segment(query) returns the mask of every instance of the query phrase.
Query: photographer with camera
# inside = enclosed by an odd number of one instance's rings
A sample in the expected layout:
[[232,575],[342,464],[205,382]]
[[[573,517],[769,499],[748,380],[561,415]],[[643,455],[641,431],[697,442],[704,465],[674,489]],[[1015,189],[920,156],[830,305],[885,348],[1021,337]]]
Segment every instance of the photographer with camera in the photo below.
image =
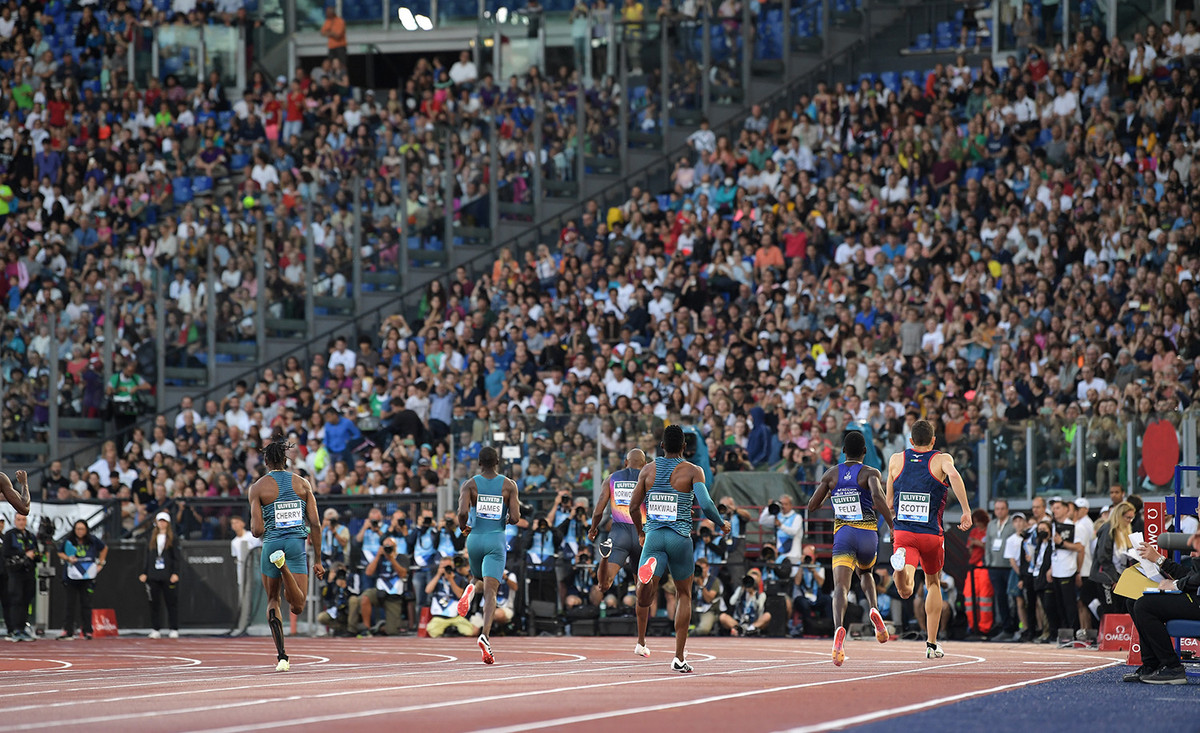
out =
[[353,636],[351,629],[360,612],[360,599],[349,584],[354,578],[344,565],[338,564],[333,566],[326,583],[321,592],[323,610],[318,616],[318,622],[333,629],[335,636]]
[[596,567],[592,562],[591,551],[585,548],[575,557],[575,562],[570,575],[565,583],[565,596],[564,607],[569,609],[584,605],[599,605],[600,590],[598,586]]
[[413,565],[417,568],[413,571],[412,586],[415,596],[416,607],[420,609],[430,605],[425,589],[437,572],[435,568],[439,554],[440,537],[431,511],[426,510],[422,512],[416,528],[408,532],[408,550],[412,557]]
[[373,609],[382,605],[385,611],[384,634],[392,637],[399,635],[402,618],[407,610],[409,628],[415,624],[414,613],[411,607],[412,595],[408,587],[408,567],[399,561],[395,539],[389,535],[381,543],[380,550],[367,566],[365,573],[367,577],[375,579],[372,586],[363,591],[359,604],[363,624],[366,628],[362,635],[369,636]]
[[424,590],[430,599],[431,617],[426,629],[430,638],[442,637],[448,630],[452,629],[465,638],[475,636],[480,632],[469,620],[458,614],[459,600],[470,580],[466,577],[467,561],[460,556],[450,557],[443,556],[437,564],[436,573]]
[[37,537],[27,529],[28,515],[17,513],[14,517],[14,525],[3,537],[3,557],[7,570],[8,584],[5,590],[8,594],[10,607],[10,623],[8,627],[10,641],[36,641],[26,628],[29,620],[29,607],[36,593],[36,567],[41,557],[38,548]]
[[799,564],[802,557],[801,548],[804,535],[804,520],[794,508],[792,496],[784,494],[776,501],[771,502],[760,512],[759,523],[764,531],[774,531],[776,536],[776,548],[779,557],[789,559],[793,565]]
[[693,607],[696,614],[696,626],[693,634],[699,636],[713,635],[716,624],[724,606],[722,583],[715,573],[711,573],[708,561],[703,557],[697,560],[695,568],[695,581],[693,585]]
[[64,563],[62,580],[67,592],[66,614],[61,639],[72,640],[78,620],[81,636],[86,639],[92,639],[92,605],[91,600],[95,578],[105,565],[108,549],[104,542],[92,535],[86,520],[76,520],[71,535],[64,540],[57,553],[60,560]]
[[832,597],[824,591],[827,574],[825,568],[817,562],[816,548],[812,545],[807,545],[802,548],[801,564],[794,578],[793,606],[803,626],[810,626],[810,622],[818,618],[832,616]]
[[573,514],[573,504],[570,491],[565,489],[558,492],[546,516],[547,521],[551,527],[557,527],[572,518]]
[[761,572],[752,568],[742,579],[740,587],[735,590],[728,604],[730,612],[720,614],[719,619],[721,626],[729,631],[731,636],[752,636],[760,634],[770,622],[771,614],[765,611],[766,594],[760,590],[761,584]]
[[374,560],[380,549],[385,534],[382,511],[377,507],[373,507],[369,510],[367,519],[360,527],[355,539],[362,556],[362,562],[365,566]]
[[702,559],[711,564],[720,565],[725,563],[726,545],[715,538],[714,531],[709,522],[705,521],[701,525],[694,546],[694,559],[698,561]]
[[337,509],[330,507],[325,510],[322,525],[322,563],[329,566],[336,564],[345,565],[351,553],[351,539],[348,527],[341,523],[339,513]]
[[542,569],[548,569],[554,562],[557,557],[558,545],[556,533],[549,524],[547,519],[543,517],[535,520],[534,526],[527,539],[526,552],[526,558],[529,563]]

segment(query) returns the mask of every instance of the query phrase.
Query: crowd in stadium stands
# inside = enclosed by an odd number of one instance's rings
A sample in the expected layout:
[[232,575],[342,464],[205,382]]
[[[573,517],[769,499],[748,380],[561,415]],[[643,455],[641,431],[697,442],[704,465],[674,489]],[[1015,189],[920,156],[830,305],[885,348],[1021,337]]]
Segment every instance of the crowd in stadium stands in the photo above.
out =
[[[904,447],[913,421],[928,418],[972,487],[976,450],[992,427],[991,496],[1025,496],[1025,433],[1002,428],[1035,417],[1038,494],[1074,481],[1076,424],[1084,425],[1087,494],[1121,482],[1134,493],[1156,488],[1144,472],[1125,477],[1119,427],[1164,419],[1176,424],[1200,392],[1200,250],[1194,201],[1199,178],[1200,74],[1197,28],[1149,27],[1128,45],[1092,25],[1065,48],[1042,49],[1035,26],[1006,67],[942,65],[918,82],[821,85],[773,116],[756,107],[732,137],[701,127],[674,168],[669,191],[632,190],[626,203],[605,211],[593,202],[557,238],[520,257],[502,248],[490,272],[473,281],[463,269],[431,284],[413,321],[395,314],[377,332],[347,335],[306,364],[293,359],[220,398],[180,405],[179,415],[106,447],[93,464],[50,473],[51,495],[121,497],[128,530],[169,506],[183,535],[224,533],[228,518],[206,516],[185,502],[195,496],[238,496],[261,469],[257,448],[276,425],[289,431],[320,496],[424,493],[466,477],[479,447],[503,432],[523,457],[505,466],[526,492],[591,489],[596,455],[611,470],[630,447],[654,452],[664,419],[695,428],[697,456],[717,471],[772,470],[809,482],[837,460],[843,430],[853,426],[868,433],[868,464]],[[303,285],[297,229],[271,244],[268,283],[254,282],[248,222],[262,216],[295,222],[300,201],[314,200],[320,271],[337,273],[348,258],[345,178],[362,161],[381,251],[398,240],[398,216],[423,229],[440,216],[441,130],[449,130],[460,195],[482,197],[489,183],[478,115],[494,103],[504,108],[500,181],[527,166],[533,85],[544,84],[562,141],[573,130],[572,74],[473,82],[463,65],[424,64],[384,101],[350,101],[344,70],[334,61],[275,85],[257,75],[244,100],[228,100],[219,83],[134,90],[113,63],[134,29],[132,17],[109,11],[105,23],[79,21],[87,64],[43,59],[43,37],[64,38],[57,16],[22,5],[8,37],[0,138],[4,321],[5,440],[36,433],[54,391],[68,412],[99,415],[106,403],[98,362],[102,292],[113,284],[121,370],[112,387],[133,392],[145,373],[154,266],[169,276],[168,323],[181,348],[200,350],[206,295],[223,291],[219,325],[248,337],[256,287],[271,287],[275,304]],[[395,571],[417,602],[456,595],[454,519],[406,515],[390,509],[351,538],[337,517],[327,517],[331,553],[374,566],[373,588]],[[586,547],[576,509],[560,502],[522,528],[528,560],[549,564],[560,595],[593,598],[576,573]],[[737,614],[707,622],[743,632],[768,612],[746,585]],[[385,534],[420,562],[411,578],[378,556]],[[46,352],[49,327],[58,328],[63,385],[47,385]],[[811,609],[827,602],[814,572],[788,574]],[[220,194],[177,189],[180,179],[221,179],[242,169]],[[1051,583],[1042,602],[1069,621],[1068,584]],[[107,97],[84,88],[89,71],[110,66]],[[202,252],[215,245],[221,282],[204,284]],[[393,201],[399,157],[408,163],[409,202]],[[796,536],[775,549],[795,567],[806,564]],[[1089,507],[1056,502],[1051,521],[1064,523]],[[394,623],[415,618],[408,607],[387,611]],[[1075,577],[1067,563],[1050,570],[1051,579]],[[395,601],[390,591],[359,606]],[[328,275],[330,293],[346,283]]]

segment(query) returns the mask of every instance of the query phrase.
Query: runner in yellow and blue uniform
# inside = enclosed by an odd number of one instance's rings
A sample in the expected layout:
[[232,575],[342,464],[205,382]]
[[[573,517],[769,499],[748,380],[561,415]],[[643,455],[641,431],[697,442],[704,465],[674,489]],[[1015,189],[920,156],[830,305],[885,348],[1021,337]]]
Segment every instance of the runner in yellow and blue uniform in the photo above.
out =
[[277,650],[277,671],[289,671],[290,663],[284,649],[282,621],[280,613],[280,594],[282,589],[292,612],[298,615],[303,611],[307,593],[307,557],[304,544],[306,535],[313,544],[316,558],[313,570],[318,579],[325,577],[321,561],[321,524],[313,491],[307,480],[287,470],[288,453],[296,447],[289,442],[282,430],[277,428],[270,443],[263,450],[264,461],[270,473],[255,482],[250,488],[251,534],[263,540],[261,569],[268,602],[268,622]]
[[517,524],[521,519],[517,485],[513,480],[498,473],[499,455],[494,447],[485,447],[480,451],[479,461],[481,472],[461,485],[458,521],[466,540],[466,547],[470,564],[471,580],[458,603],[458,615],[464,617],[468,616],[472,599],[481,589],[484,593],[483,612],[483,627],[477,641],[485,664],[494,664],[489,638],[497,603],[497,595],[504,573],[507,551],[506,524]]
[[893,518],[882,491],[882,476],[879,470],[862,464],[867,449],[865,438],[860,431],[850,431],[844,436],[843,451],[847,460],[826,472],[809,502],[808,509],[810,517],[821,507],[827,496],[831,496],[835,517],[835,528],[832,552],[833,558],[834,588],[832,607],[836,631],[832,654],[833,663],[839,667],[845,660],[844,643],[847,630],[844,625],[847,596],[854,572],[859,574],[861,586],[870,606],[870,618],[880,644],[889,640],[889,634],[878,611],[873,569],[876,560],[879,540],[877,512],[882,514],[889,527],[893,526]]
[[657,593],[658,581],[664,570],[669,569],[676,588],[677,600],[675,615],[676,651],[671,667],[675,672],[688,673],[693,671],[686,659],[685,647],[691,615],[692,582],[694,566],[691,534],[694,504],[699,506],[706,517],[729,533],[731,525],[721,517],[705,486],[703,470],[682,458],[685,442],[683,430],[677,424],[665,427],[661,446],[665,455],[642,468],[630,502],[630,513],[642,550],[638,573],[637,606],[638,640],[634,654],[648,656],[645,640],[650,606]]

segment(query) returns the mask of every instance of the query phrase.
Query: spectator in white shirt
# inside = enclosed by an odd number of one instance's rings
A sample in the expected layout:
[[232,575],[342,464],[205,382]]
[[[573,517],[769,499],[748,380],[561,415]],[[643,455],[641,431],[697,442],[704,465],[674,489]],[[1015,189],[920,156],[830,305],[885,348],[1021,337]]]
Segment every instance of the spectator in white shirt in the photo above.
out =
[[250,426],[250,419],[248,414],[240,405],[240,400],[236,397],[229,399],[229,405],[224,415],[224,419],[227,426],[232,427],[237,427],[241,432],[245,433],[249,432]]
[[469,52],[463,51],[460,55],[459,60],[452,65],[449,71],[449,77],[453,83],[460,86],[474,84],[478,78],[478,72]]
[[709,124],[707,119],[701,119],[700,128],[689,135],[687,142],[698,152],[704,154],[712,153],[716,151],[716,137],[714,132],[709,129]]
[[357,363],[357,357],[355,351],[349,350],[344,337],[339,336],[335,341],[334,348],[329,357],[329,368],[332,370],[336,365],[340,364],[344,366],[347,374],[352,373]]
[[1093,367],[1086,365],[1082,367],[1080,374],[1080,380],[1077,386],[1077,399],[1081,402],[1086,402],[1088,390],[1096,390],[1097,394],[1103,395],[1108,386],[1106,380],[1094,375]]

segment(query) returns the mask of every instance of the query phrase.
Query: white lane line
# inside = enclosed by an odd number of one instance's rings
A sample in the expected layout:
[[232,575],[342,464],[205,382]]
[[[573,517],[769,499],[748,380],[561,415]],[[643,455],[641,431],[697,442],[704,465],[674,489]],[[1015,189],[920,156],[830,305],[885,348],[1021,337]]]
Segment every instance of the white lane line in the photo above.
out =
[[[276,682],[263,682],[227,687],[210,688],[201,686],[193,689],[175,690],[118,697],[106,697],[102,703],[128,702],[166,697],[177,697],[189,694],[203,695],[251,689],[266,689],[278,687],[294,687],[300,685],[322,685],[373,679],[392,679],[417,674],[428,674],[427,669],[415,672],[349,676],[342,677],[306,676],[300,679],[293,675],[288,675],[286,681],[281,677],[275,677]],[[0,708],[0,713],[11,713],[19,711],[93,705],[97,700],[62,700],[54,702],[43,702],[4,708]],[[540,664],[560,664],[587,661],[586,657],[581,655],[545,652],[529,652],[530,653],[572,657],[571,659],[548,662],[532,662],[509,666],[516,667]],[[221,677],[190,679],[183,681],[192,685],[208,682],[223,682],[229,678]],[[260,679],[267,674],[265,666],[262,674],[252,676]],[[342,694],[355,694],[371,690],[357,690]],[[460,684],[457,682],[435,683],[438,684]],[[140,686],[144,688],[145,681]],[[433,685],[418,685],[422,687]]]
[[[350,712],[279,721],[269,721],[242,726],[192,731],[188,733],[247,733],[266,729],[333,722],[422,711],[502,700],[507,700],[583,690],[593,690],[608,687],[616,687],[633,684],[644,685],[671,680],[679,681],[678,675],[666,676],[655,670],[660,676],[649,679],[642,678],[609,683],[589,684],[504,694],[383,709]],[[693,678],[722,676],[769,669],[778,670],[787,667],[809,666],[826,663],[822,661],[787,664],[692,675]],[[624,713],[619,711],[600,714],[596,718],[615,717]],[[648,665],[635,663],[632,667],[647,667]]]
[[[442,681],[417,685],[400,685],[389,687],[370,687],[366,689],[319,693],[315,695],[291,695],[284,697],[208,705],[198,705],[192,708],[166,709],[111,715],[99,715],[80,719],[55,721],[55,725],[65,726],[77,723],[98,723],[175,715],[189,715],[214,711],[253,707],[262,708],[267,704],[305,701],[334,697],[346,697],[354,695],[370,695],[381,692],[406,692],[427,687],[491,684],[510,680],[558,677],[596,671],[592,667],[563,672],[550,672],[535,674],[519,674],[508,677],[485,679],[478,678]],[[0,731],[29,731],[46,727],[46,722],[39,721],[0,727]],[[431,707],[444,707],[478,701],[482,698],[471,698],[466,701],[435,703]],[[323,684],[337,681],[367,679],[360,676],[341,680],[320,679],[312,680],[314,684]],[[245,729],[252,731],[262,728],[278,727],[273,723],[259,723]],[[612,667],[612,672],[618,669],[644,666],[637,662]],[[350,719],[357,716],[353,714],[331,716],[330,720]],[[89,701],[90,704],[115,702],[113,697],[102,701]],[[52,707],[52,705],[34,705],[38,709]],[[511,695],[500,695],[489,699],[507,698]],[[199,690],[205,694],[215,690]],[[389,675],[389,677],[403,677],[403,675]],[[577,688],[582,689],[593,685],[585,685]]]
[[790,729],[784,733],[817,733],[821,731],[835,730],[876,720],[927,709],[931,707],[1004,691],[1055,680],[1108,668],[1124,662],[1113,661],[1106,664],[1062,673],[1045,677],[997,686],[981,690],[967,692],[880,711],[828,721],[812,725]]
[[894,676],[932,671],[954,667],[982,663],[986,659],[969,655],[953,655],[971,657],[968,661],[920,668],[840,679],[827,680],[756,690],[751,690],[636,708],[612,710],[599,713],[579,715],[480,730],[474,733],[510,733],[576,724],[615,717],[666,710],[697,705],[807,688],[878,679]]
[[56,659],[44,658],[9,657],[5,659],[36,662],[47,662],[62,665],[61,667],[50,669],[29,670],[23,673],[36,672],[61,672],[74,666],[71,662]]

